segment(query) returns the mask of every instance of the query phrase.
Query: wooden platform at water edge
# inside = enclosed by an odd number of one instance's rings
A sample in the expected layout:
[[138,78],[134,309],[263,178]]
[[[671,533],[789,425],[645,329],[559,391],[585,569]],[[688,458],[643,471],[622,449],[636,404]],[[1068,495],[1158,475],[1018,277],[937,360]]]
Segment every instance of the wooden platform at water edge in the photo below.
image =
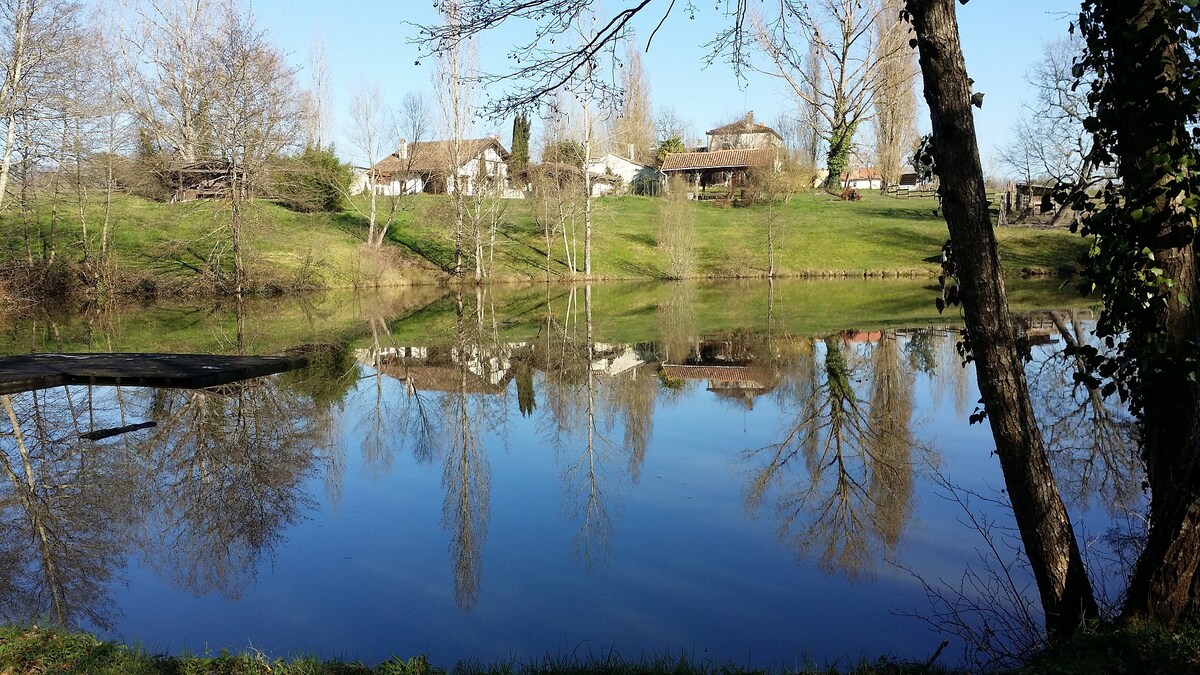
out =
[[299,356],[238,356],[137,353],[80,353],[76,354],[40,354],[0,357],[0,395],[67,385],[127,386],[196,389],[217,386],[302,368],[308,365],[307,359]]

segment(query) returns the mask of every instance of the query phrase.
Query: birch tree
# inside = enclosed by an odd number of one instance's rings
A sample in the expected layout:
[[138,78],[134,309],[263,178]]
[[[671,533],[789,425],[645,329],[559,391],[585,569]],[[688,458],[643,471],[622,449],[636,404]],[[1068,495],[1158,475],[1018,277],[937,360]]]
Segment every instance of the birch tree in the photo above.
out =
[[3,155],[0,161],[0,207],[5,202],[14,152],[17,148],[19,125],[34,109],[42,105],[54,89],[55,73],[61,56],[68,51],[70,36],[74,30],[80,9],[77,3],[64,0],[0,0],[0,58],[4,64],[3,81],[0,85],[0,112],[5,126]]
[[398,140],[393,130],[396,125],[385,110],[381,91],[375,83],[361,85],[352,97],[350,112],[351,127],[350,138],[352,144],[366,162],[368,205],[368,245],[377,248],[382,245],[383,237],[377,236],[378,162],[397,148]]

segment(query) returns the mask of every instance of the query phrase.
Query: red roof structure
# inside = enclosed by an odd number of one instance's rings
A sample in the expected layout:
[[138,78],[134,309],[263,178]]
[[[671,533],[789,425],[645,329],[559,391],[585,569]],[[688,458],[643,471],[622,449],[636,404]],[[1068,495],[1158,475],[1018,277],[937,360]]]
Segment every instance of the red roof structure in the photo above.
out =
[[782,137],[773,129],[767,126],[755,123],[754,120],[753,112],[748,112],[745,118],[734,122],[708,131],[707,135],[711,136],[724,135],[735,135],[765,133],[771,134],[782,140]]
[[[451,168],[453,152],[453,141],[426,141],[407,143],[403,151],[403,157],[400,151],[388,156],[375,165],[375,170],[382,175],[403,175],[410,172],[414,174],[435,174],[448,172]],[[496,137],[487,137],[478,139],[465,139],[459,142],[459,158],[461,165],[476,159],[489,148],[494,148],[503,161],[508,161],[510,154]]]
[[662,172],[679,171],[693,171],[726,170],[773,167],[777,159],[779,151],[773,148],[763,148],[759,149],[743,149],[721,150],[709,152],[694,152],[672,153],[667,155],[661,168]]

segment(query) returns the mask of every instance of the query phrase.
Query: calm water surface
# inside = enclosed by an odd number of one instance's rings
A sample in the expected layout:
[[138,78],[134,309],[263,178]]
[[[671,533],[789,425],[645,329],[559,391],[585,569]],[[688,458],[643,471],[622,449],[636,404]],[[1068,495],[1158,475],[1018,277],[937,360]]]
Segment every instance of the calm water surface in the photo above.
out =
[[[56,620],[170,653],[253,647],[279,657],[299,652],[371,662],[423,653],[436,663],[559,655],[636,657],[684,651],[700,659],[766,667],[887,655],[926,659],[946,636],[954,641],[943,662],[964,659],[963,641],[935,632],[923,618],[938,617],[925,586],[961,588],[969,600],[995,591],[963,580],[966,570],[984,571],[982,529],[989,529],[1005,563],[1013,564],[1013,535],[988,428],[966,422],[978,399],[972,368],[959,366],[956,326],[932,310],[932,292],[918,282],[612,286],[329,297],[212,308],[169,306],[13,322],[2,331],[6,351],[145,351],[273,353],[306,345],[314,365],[303,371],[202,391],[75,387],[4,396],[0,443],[5,461],[0,494],[0,610],[7,621]],[[1081,338],[1091,315],[1045,285],[1018,285],[1013,291],[1034,344],[1030,371],[1035,400],[1076,518],[1083,523],[1096,564],[1121,569],[1107,532],[1142,506],[1128,417],[1116,407],[1073,387],[1062,345]],[[80,440],[79,433],[146,421],[159,426],[97,442]],[[1015,563],[1017,583],[1031,584]]]

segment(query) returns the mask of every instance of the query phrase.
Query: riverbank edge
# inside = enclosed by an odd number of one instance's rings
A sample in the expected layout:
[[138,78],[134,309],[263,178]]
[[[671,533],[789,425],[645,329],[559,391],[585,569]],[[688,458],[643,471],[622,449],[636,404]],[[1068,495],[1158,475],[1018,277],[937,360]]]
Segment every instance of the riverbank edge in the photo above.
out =
[[[669,655],[627,660],[616,654],[582,660],[575,656],[546,656],[528,661],[512,659],[490,664],[467,662],[444,668],[422,657],[392,658],[376,666],[303,656],[275,660],[259,651],[177,656],[153,654],[141,647],[102,640],[90,633],[61,631],[29,625],[0,625],[0,673],[82,673],[90,675],[140,674],[271,675],[440,675],[502,675],[553,673],[608,674],[736,675],[746,673],[881,675],[955,675],[974,671],[945,668],[936,664],[940,648],[928,662],[905,662],[884,657],[850,667],[814,665],[766,670],[747,669],[732,663],[717,664],[705,659]],[[1020,675],[1098,675],[1106,673],[1200,673],[1200,628],[1191,625],[1172,632],[1145,625],[1130,625],[1119,628],[1101,626],[1082,629],[1070,642],[1033,657],[1027,664],[1013,669],[986,671],[995,674]]]
[[834,673],[853,675],[947,675],[966,671],[949,670],[931,664],[897,661],[885,658],[859,664],[851,669],[833,666],[806,665],[802,667],[765,670],[744,668],[733,663],[717,664],[709,660],[680,655],[645,657],[636,661],[624,659],[614,653],[603,657],[546,656],[526,662],[513,659],[493,663],[461,662],[450,667],[432,664],[422,655],[405,658],[394,657],[376,666],[304,656],[276,659],[254,650],[234,653],[223,650],[217,654],[171,656],[151,653],[141,647],[102,640],[90,633],[61,631],[33,626],[2,626],[0,630],[0,673],[80,673],[90,675],[200,675],[449,675],[512,675],[529,673],[683,675],[731,675],[776,673],[788,675],[826,675]]
[[[850,269],[846,270],[806,270],[796,273],[709,274],[681,277],[625,275],[557,276],[549,280],[532,277],[498,277],[480,280],[443,274],[414,277],[398,283],[352,284],[295,283],[288,280],[258,280],[245,286],[242,295],[253,297],[283,297],[338,290],[370,290],[418,287],[469,288],[483,286],[569,285],[585,283],[738,281],[936,279],[940,272],[936,268],[901,270]],[[224,300],[236,297],[234,290],[217,285],[175,285],[148,283],[146,279],[121,279],[110,276],[100,283],[91,271],[78,266],[65,264],[49,270],[41,269],[36,272],[41,278],[31,279],[32,271],[23,267],[0,267],[0,310],[11,310],[43,303],[63,303],[82,300],[102,304],[107,301],[172,299],[181,300]],[[1070,279],[1077,273],[1077,266],[1064,266],[1057,268],[1026,268],[1004,270],[1006,278],[1031,279]]]

